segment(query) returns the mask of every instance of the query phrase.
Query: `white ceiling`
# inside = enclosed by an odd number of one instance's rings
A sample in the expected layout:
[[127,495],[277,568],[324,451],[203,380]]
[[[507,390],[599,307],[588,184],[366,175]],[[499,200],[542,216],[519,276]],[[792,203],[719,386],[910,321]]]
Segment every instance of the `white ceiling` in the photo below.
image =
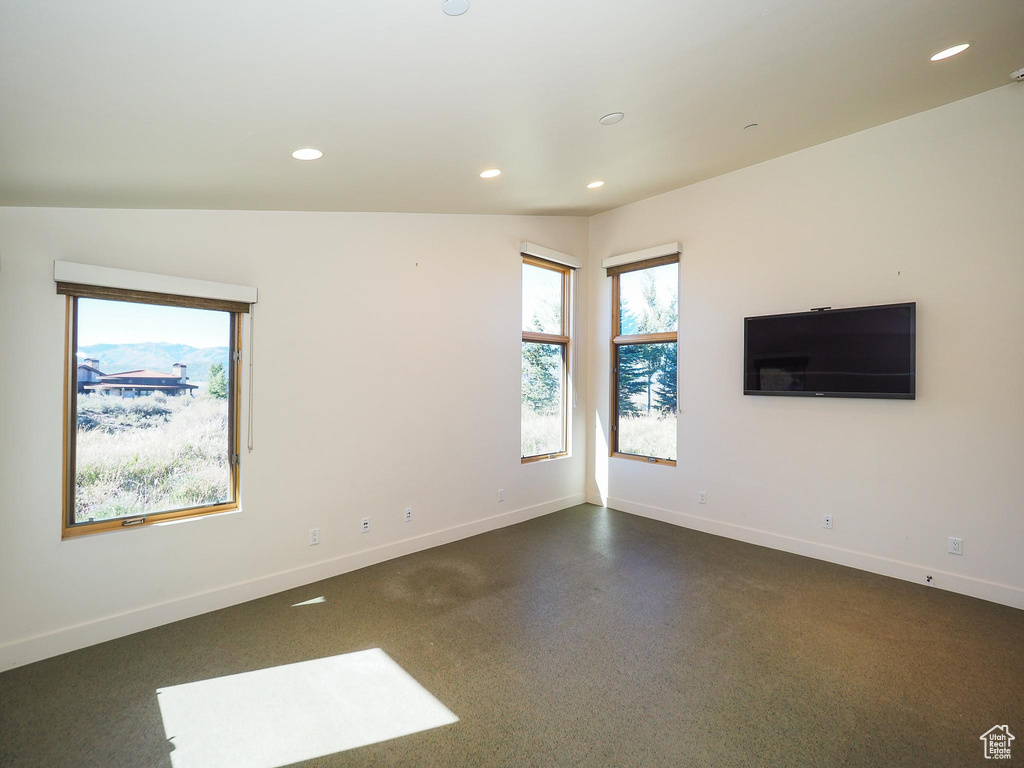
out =
[[[470,0],[470,12],[457,18],[442,14],[442,0],[174,0],[0,0],[0,205],[507,213],[592,214],[1006,84],[1010,72],[1024,65],[1024,1],[1003,0]],[[967,53],[933,64],[928,56],[961,41],[973,42]],[[294,161],[289,152],[308,145],[325,151],[319,162]],[[627,113],[619,125],[601,127],[597,119],[613,110]],[[489,166],[503,169],[502,177],[485,182],[477,175]],[[584,188],[594,178],[608,182],[598,191]]]

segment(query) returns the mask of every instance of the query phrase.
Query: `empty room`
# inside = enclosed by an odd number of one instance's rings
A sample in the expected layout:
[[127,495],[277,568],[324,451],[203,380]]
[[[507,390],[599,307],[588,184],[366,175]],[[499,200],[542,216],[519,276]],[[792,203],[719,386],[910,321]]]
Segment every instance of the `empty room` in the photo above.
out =
[[0,0],[0,767],[281,768],[288,766],[819,766],[953,768],[1024,763],[1024,6],[1019,0],[561,0],[411,0],[270,2]]

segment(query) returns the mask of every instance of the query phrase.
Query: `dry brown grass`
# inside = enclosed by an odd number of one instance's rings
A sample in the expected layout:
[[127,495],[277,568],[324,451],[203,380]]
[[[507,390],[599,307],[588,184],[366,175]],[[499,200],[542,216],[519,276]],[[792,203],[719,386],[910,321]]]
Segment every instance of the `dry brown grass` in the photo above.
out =
[[76,458],[76,522],[114,518],[216,503],[230,497],[230,474],[228,462],[228,424],[227,401],[203,397],[164,397],[159,395],[128,399],[112,396],[92,395],[79,398]]

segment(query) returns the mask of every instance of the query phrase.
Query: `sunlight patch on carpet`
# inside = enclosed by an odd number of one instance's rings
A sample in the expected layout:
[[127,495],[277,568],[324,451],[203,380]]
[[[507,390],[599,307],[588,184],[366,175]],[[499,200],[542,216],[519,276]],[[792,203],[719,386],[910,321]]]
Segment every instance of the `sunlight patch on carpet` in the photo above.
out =
[[158,689],[158,700],[174,768],[274,768],[455,723],[459,719],[379,648],[361,651]]
[[294,604],[290,607],[297,607],[309,605],[322,603],[326,602],[324,595],[314,598]]

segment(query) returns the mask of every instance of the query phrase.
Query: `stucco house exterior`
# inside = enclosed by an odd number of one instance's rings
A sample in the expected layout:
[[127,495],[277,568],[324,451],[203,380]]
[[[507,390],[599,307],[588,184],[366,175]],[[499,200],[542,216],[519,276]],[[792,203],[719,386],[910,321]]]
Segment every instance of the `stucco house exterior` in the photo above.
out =
[[100,362],[94,358],[86,358],[77,367],[77,387],[79,395],[85,393],[84,386],[92,384],[98,384],[103,373],[98,367]]
[[147,369],[141,369],[110,374],[106,374],[99,370],[97,359],[87,358],[78,366],[77,377],[78,393],[83,394],[95,393],[125,397],[134,397],[159,392],[173,396],[184,394],[193,394],[198,386],[187,383],[187,365],[178,363],[174,364],[171,374]]

